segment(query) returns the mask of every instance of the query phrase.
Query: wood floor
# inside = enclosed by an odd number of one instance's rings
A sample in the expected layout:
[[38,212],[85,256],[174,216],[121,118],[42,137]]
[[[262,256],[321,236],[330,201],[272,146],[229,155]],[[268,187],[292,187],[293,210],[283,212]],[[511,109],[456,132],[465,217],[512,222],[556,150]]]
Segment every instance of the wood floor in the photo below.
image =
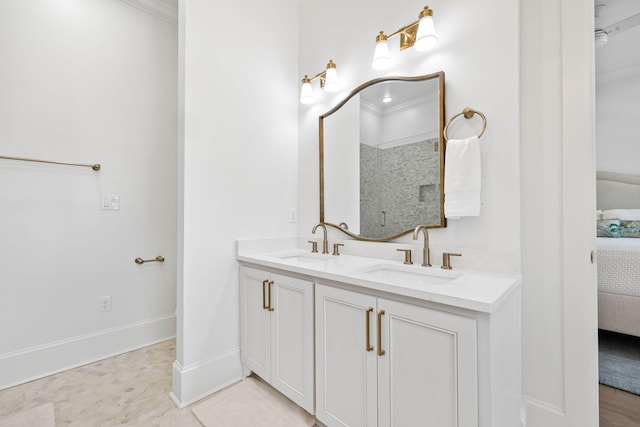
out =
[[627,427],[640,426],[640,396],[600,384],[599,388],[600,402],[600,427]]

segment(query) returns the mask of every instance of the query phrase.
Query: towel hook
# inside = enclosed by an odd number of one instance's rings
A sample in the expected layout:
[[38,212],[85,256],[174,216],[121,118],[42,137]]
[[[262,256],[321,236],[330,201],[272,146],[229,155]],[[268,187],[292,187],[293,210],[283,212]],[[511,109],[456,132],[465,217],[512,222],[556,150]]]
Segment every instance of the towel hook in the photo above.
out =
[[463,115],[465,119],[471,119],[476,113],[482,118],[483,122],[483,127],[478,136],[479,139],[484,133],[486,129],[487,123],[486,117],[482,112],[466,107],[463,111],[455,115],[449,120],[444,129],[443,134],[445,141],[449,139],[447,135],[447,131],[451,123],[457,118]]

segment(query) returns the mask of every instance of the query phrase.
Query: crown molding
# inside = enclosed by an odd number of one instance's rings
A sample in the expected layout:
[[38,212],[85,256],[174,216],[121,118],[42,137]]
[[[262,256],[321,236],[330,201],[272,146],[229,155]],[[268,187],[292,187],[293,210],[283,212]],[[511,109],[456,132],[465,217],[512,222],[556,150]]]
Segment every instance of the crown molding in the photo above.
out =
[[360,104],[363,109],[373,112],[379,115],[386,114],[391,112],[395,112],[404,110],[419,106],[429,102],[438,100],[438,94],[428,94],[426,95],[412,99],[396,105],[389,106],[385,108],[381,108],[380,106],[360,98]]
[[178,24],[178,11],[177,0],[120,0],[125,3],[137,8],[170,24],[177,26]]
[[633,65],[623,68],[616,70],[598,74],[596,76],[596,82],[603,82],[620,79],[640,74],[640,64]]

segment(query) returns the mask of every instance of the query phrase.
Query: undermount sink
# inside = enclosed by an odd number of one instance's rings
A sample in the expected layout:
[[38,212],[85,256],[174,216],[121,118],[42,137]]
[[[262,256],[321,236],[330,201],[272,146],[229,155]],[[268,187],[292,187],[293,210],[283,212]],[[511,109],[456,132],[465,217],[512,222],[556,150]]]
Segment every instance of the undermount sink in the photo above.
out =
[[420,286],[429,285],[440,285],[449,283],[462,275],[454,272],[435,270],[431,266],[430,268],[417,266],[412,266],[388,264],[380,264],[364,269],[363,272],[382,279],[386,279],[403,284],[411,284]]
[[310,263],[321,262],[329,259],[330,255],[317,254],[311,253],[301,253],[297,252],[295,253],[291,253],[279,255],[276,257],[283,260],[286,260],[303,263]]

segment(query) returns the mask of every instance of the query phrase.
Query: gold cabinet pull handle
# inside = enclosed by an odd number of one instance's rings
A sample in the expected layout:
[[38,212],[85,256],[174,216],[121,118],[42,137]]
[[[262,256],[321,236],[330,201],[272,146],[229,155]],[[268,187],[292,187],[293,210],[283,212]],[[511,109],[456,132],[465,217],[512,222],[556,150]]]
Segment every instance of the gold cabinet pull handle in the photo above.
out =
[[265,286],[267,286],[269,282],[269,280],[267,279],[262,281],[262,295],[263,305],[263,309],[268,309],[268,307],[266,301],[266,295]]
[[370,338],[370,313],[374,312],[373,311],[373,307],[368,307],[365,313],[366,335],[366,351],[369,352],[374,350],[373,346],[371,345]]
[[271,304],[271,287],[274,283],[275,282],[271,281],[269,282],[268,283],[268,305],[267,307],[268,311],[274,311],[274,309]]
[[377,315],[377,334],[378,356],[382,356],[385,355],[385,350],[382,349],[382,317],[385,313],[385,311],[384,310],[380,310]]

